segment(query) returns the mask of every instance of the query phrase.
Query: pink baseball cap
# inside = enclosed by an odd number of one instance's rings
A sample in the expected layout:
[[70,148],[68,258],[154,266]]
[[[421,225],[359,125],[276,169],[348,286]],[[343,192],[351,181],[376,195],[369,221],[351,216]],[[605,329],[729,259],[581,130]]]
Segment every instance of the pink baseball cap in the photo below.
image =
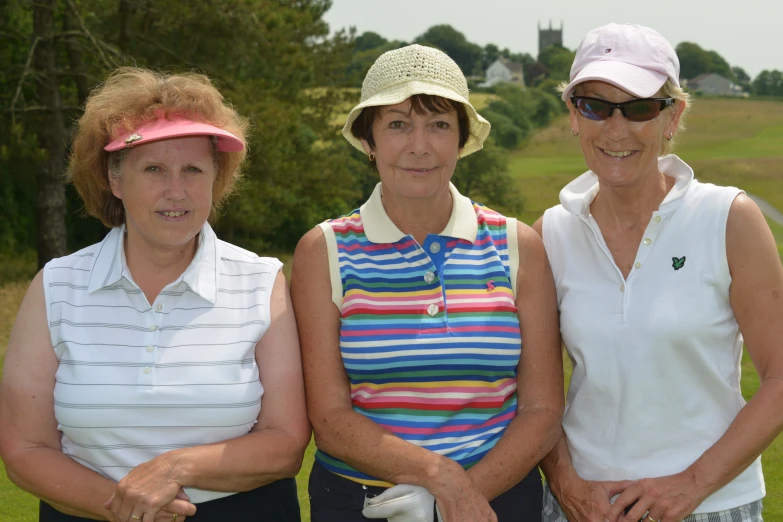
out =
[[161,117],[140,127],[132,132],[123,134],[108,144],[103,149],[110,152],[159,140],[189,136],[215,136],[217,140],[216,150],[223,152],[237,152],[245,149],[245,144],[233,134],[212,125],[174,116],[169,118]]
[[620,24],[611,23],[588,32],[576,51],[576,56],[570,72],[570,82],[562,95],[563,101],[567,101],[576,85],[586,81],[601,81],[609,83],[639,98],[651,98],[670,78],[675,85],[679,86],[680,65],[676,52],[665,38],[655,30],[640,25]]

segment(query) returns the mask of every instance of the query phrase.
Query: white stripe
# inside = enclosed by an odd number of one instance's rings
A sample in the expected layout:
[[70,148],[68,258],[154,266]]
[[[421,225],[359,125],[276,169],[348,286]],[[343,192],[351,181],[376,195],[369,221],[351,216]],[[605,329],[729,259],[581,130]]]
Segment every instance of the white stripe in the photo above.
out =
[[[362,360],[392,358],[424,355],[443,356],[443,349],[421,350],[413,350],[404,349],[394,352],[370,353],[343,353],[343,358],[351,360]],[[509,349],[465,348],[455,348],[451,347],[447,349],[449,355],[457,355],[461,354],[478,356],[483,355],[493,355],[512,356],[520,350]],[[359,347],[369,348],[398,345],[406,341],[394,340],[385,341],[340,343],[344,348]],[[487,340],[480,341],[480,338],[472,338],[468,341],[477,342],[485,342],[495,344],[501,344],[518,345],[518,340],[512,339],[500,339],[494,338]],[[453,341],[444,342],[444,339],[423,339],[417,340],[416,345],[435,343],[448,344]]]

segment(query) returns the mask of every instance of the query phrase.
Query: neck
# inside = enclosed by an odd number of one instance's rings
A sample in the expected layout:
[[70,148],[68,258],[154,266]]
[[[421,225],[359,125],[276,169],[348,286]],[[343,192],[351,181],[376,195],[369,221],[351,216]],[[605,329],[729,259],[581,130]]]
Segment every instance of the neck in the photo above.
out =
[[596,219],[621,230],[630,230],[648,222],[654,212],[658,208],[676,181],[672,178],[663,174],[656,168],[654,172],[645,176],[637,182],[631,185],[618,187],[600,183],[598,193],[590,208],[591,212]]
[[127,265],[136,283],[144,293],[149,303],[153,303],[163,288],[180,277],[190,264],[194,258],[198,244],[198,234],[186,244],[173,247],[165,247],[148,242],[130,227],[127,227],[124,242],[124,246]]
[[444,190],[430,197],[413,199],[403,197],[396,195],[390,190],[382,190],[382,200],[385,211],[394,224],[404,233],[413,236],[419,244],[423,244],[427,234],[439,234],[446,226],[452,213],[453,201],[448,185]]

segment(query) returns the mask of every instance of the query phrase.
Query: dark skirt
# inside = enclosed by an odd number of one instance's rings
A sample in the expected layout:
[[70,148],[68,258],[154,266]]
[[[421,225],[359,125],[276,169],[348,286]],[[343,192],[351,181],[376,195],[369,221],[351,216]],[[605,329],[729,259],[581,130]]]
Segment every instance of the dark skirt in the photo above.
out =
[[[218,499],[197,504],[197,514],[191,517],[187,517],[187,522],[224,522],[228,520],[235,520],[261,522],[301,522],[295,479],[284,479],[250,491],[239,493]],[[39,514],[39,522],[88,522],[90,519],[63,514],[41,500]]]
[[[365,495],[375,496],[383,492],[385,488],[365,486],[339,476],[329,471],[316,461],[310,474],[309,489],[311,508],[311,522],[379,522],[379,519],[367,519],[361,513],[364,506]],[[536,467],[519,483],[492,501],[490,505],[496,514],[499,522],[526,522],[531,521],[540,522],[542,509],[543,493],[541,475]]]

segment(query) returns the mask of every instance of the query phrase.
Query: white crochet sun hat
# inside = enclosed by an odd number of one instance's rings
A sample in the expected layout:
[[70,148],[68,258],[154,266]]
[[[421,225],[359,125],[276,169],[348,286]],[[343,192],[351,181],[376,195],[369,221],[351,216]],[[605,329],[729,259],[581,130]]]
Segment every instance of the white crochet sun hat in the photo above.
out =
[[414,44],[399,49],[386,52],[378,58],[368,72],[363,82],[360,103],[351,110],[342,131],[345,138],[355,147],[364,153],[361,141],[351,133],[351,126],[364,107],[394,105],[400,103],[417,94],[425,94],[438,96],[459,102],[465,106],[470,123],[469,136],[459,156],[466,156],[481,149],[490,131],[490,123],[480,115],[470,103],[467,82],[460,68],[448,55],[434,48]]

